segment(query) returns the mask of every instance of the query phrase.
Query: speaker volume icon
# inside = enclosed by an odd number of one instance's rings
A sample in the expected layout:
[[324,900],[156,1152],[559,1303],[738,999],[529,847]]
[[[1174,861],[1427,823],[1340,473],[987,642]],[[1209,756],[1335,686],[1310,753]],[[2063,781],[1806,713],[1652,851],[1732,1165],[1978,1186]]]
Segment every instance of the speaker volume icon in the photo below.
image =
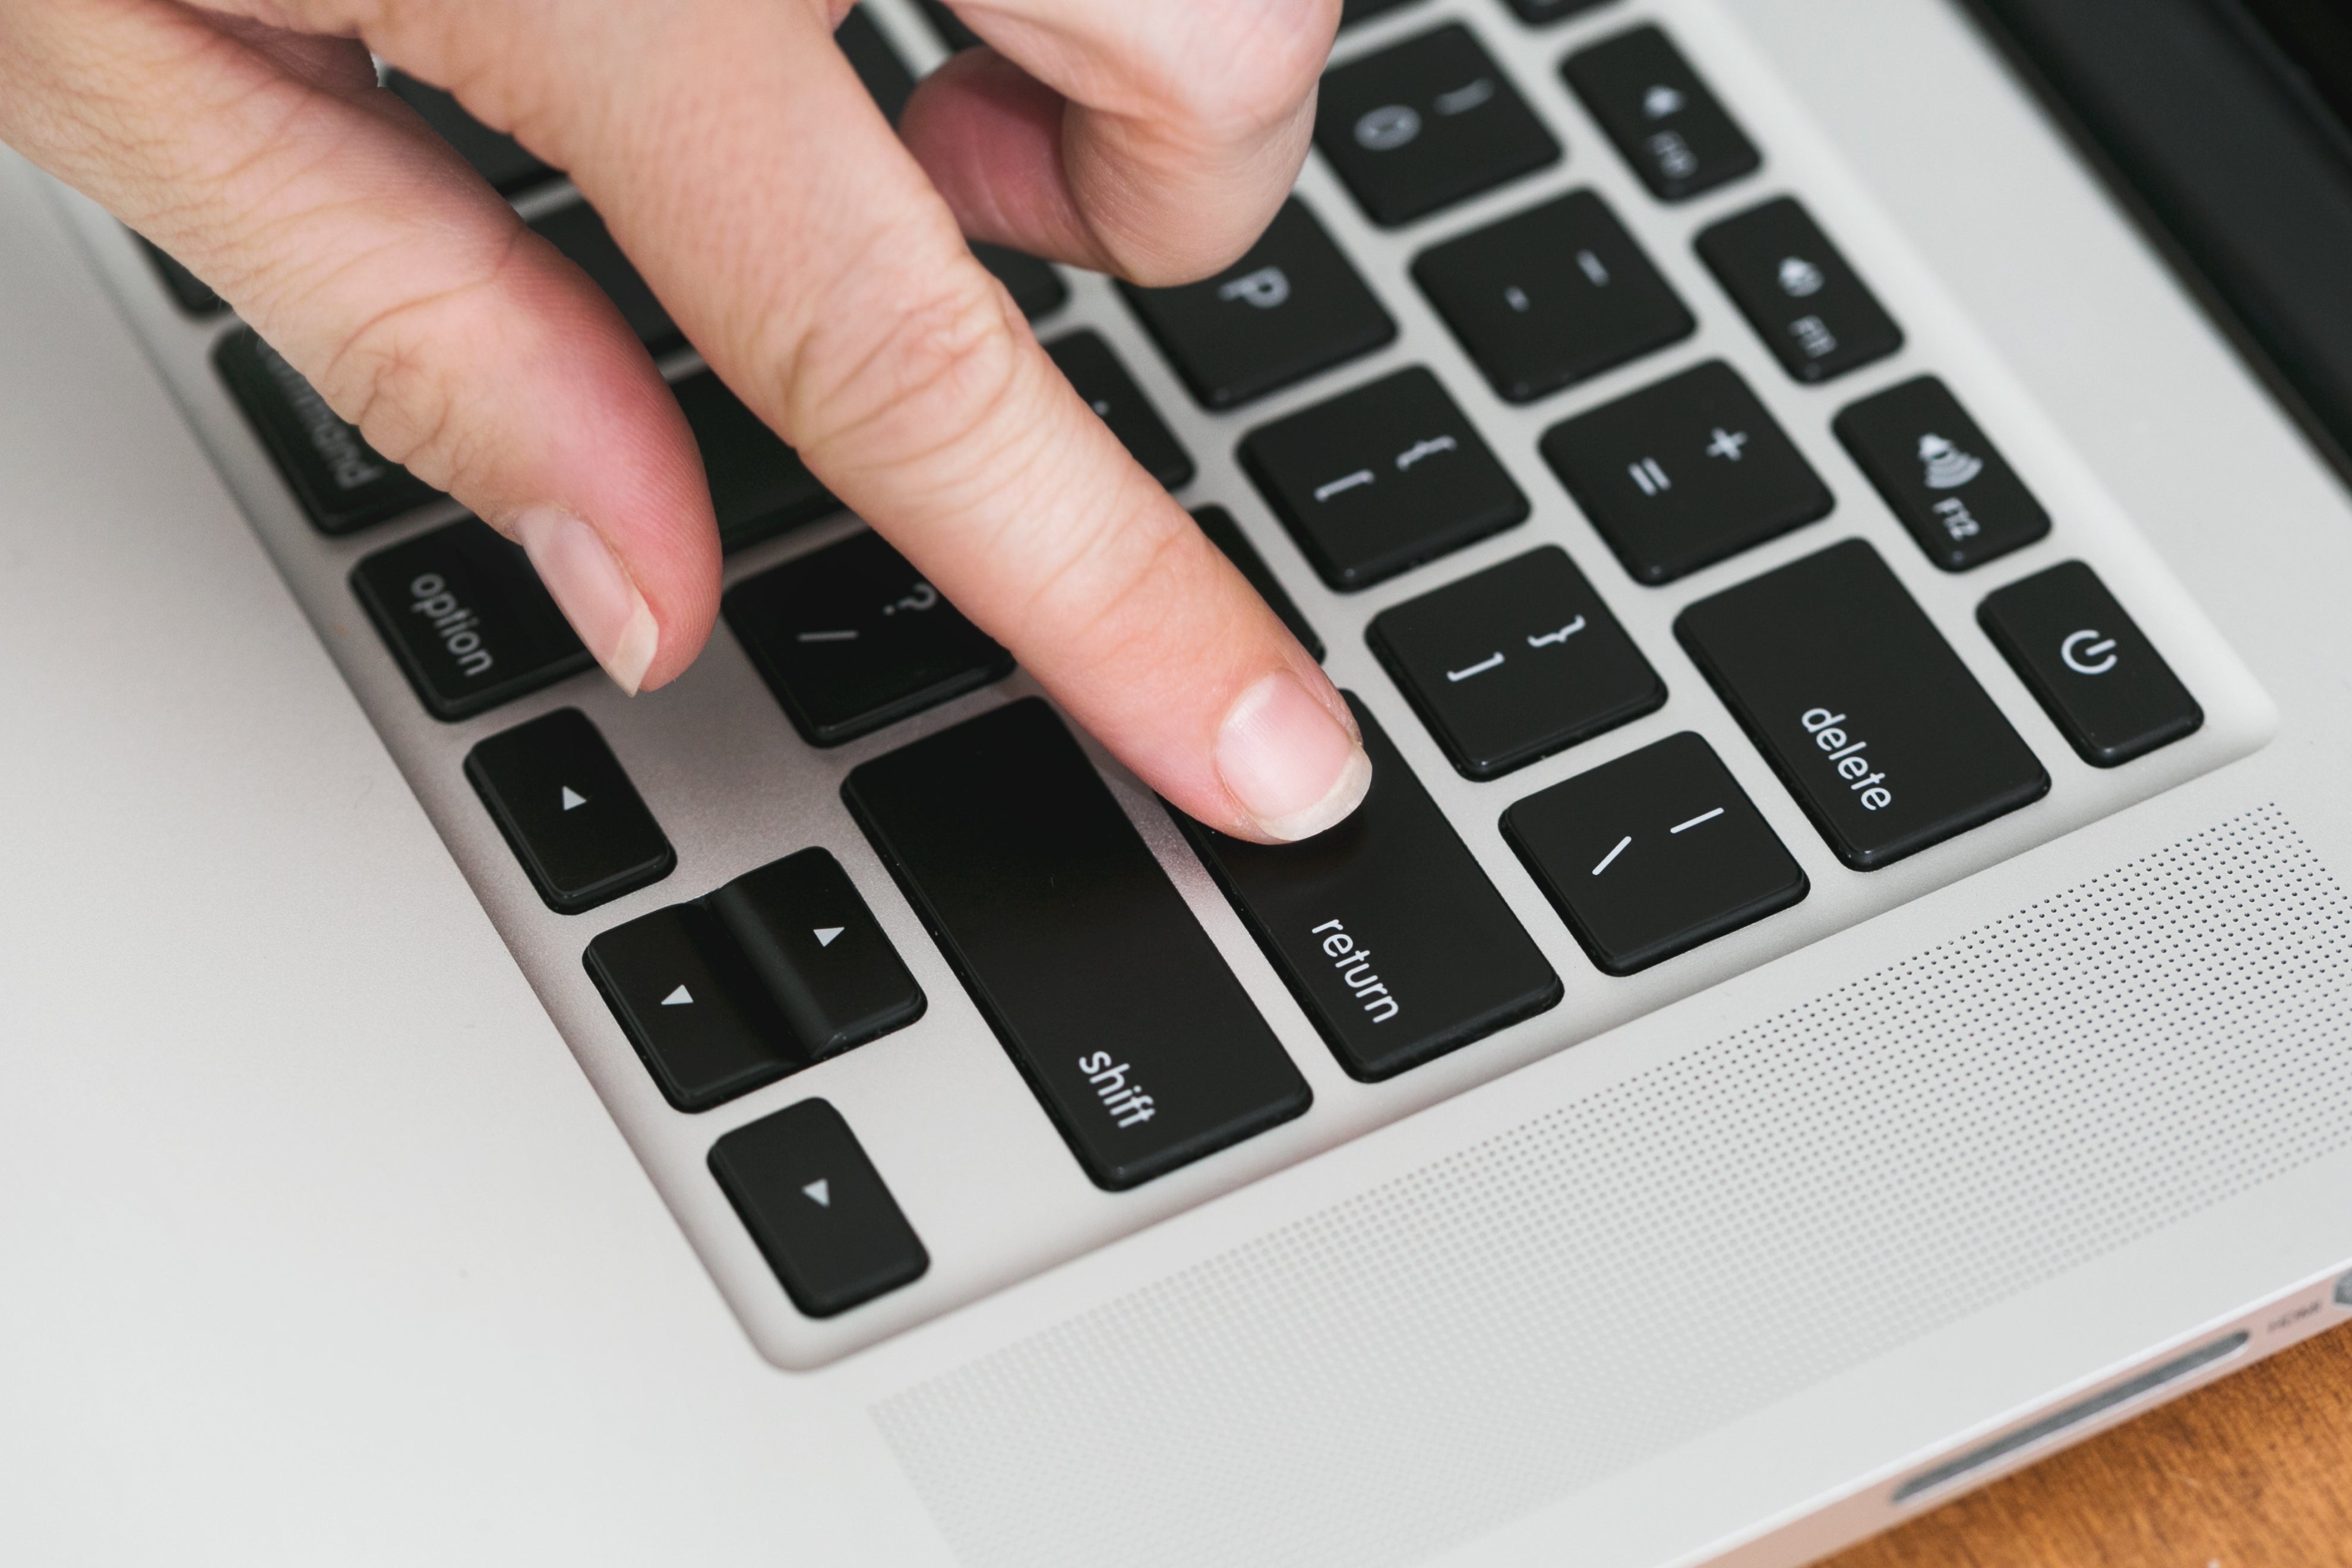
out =
[[1949,490],[1966,486],[1983,471],[1983,461],[1938,435],[1931,433],[1922,437],[1918,446],[1918,456],[1925,467],[1925,482],[1930,489]]

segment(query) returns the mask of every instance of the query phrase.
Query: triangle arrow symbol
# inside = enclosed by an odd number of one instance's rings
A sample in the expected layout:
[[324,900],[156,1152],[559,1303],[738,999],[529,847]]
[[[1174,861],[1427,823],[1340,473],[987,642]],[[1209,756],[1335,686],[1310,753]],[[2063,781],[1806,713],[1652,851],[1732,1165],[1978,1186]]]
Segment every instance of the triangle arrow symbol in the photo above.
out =
[[585,804],[585,798],[569,786],[563,786],[561,795],[562,809],[567,812]]
[[822,1178],[801,1187],[803,1193],[820,1206],[830,1206],[829,1181]]
[[687,985],[681,984],[664,998],[660,1005],[666,1006],[688,1005],[692,1004],[693,999]]
[[821,947],[829,947],[832,942],[841,935],[846,928],[832,927],[830,928],[814,928],[814,932]]

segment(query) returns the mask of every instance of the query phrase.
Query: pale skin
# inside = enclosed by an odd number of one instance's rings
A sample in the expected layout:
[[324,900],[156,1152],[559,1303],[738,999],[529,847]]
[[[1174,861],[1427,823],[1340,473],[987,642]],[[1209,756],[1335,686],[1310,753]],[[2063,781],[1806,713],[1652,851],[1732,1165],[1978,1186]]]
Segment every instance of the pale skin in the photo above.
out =
[[1240,257],[1276,211],[1303,159],[1340,0],[966,0],[956,8],[990,47],[959,57],[923,83],[894,133],[829,37],[850,0],[0,0],[0,138],[105,206],[208,281],[381,450],[521,542],[606,672],[632,693],[677,679],[709,640],[718,609],[720,551],[698,453],[675,401],[616,310],[376,80],[370,55],[453,92],[472,114],[569,173],[709,363],[808,464],[1145,782],[1201,821],[1261,842],[1297,839],[1340,820],[1360,801],[1371,773],[1347,708],[1318,665],[1062,380],[1001,287],[968,255],[964,235],[1159,286],[1206,277]]

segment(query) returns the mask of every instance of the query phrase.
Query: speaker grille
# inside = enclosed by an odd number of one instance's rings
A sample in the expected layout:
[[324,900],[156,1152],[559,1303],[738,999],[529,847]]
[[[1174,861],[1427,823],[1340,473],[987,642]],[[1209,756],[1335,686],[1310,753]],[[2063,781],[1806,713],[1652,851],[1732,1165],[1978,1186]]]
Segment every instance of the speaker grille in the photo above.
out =
[[873,1414],[950,1541],[974,1568],[1405,1564],[1503,1522],[2352,1141],[2352,1007],[2346,899],[2281,813],[2264,806],[889,1397]]

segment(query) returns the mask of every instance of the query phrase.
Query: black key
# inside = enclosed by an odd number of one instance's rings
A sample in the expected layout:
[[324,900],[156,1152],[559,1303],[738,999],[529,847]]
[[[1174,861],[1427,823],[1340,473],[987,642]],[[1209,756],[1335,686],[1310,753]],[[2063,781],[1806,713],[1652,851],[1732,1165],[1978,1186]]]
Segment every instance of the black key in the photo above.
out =
[[1364,804],[1340,826],[1297,845],[1265,846],[1234,839],[1180,817],[1205,862],[1347,1072],[1361,1080],[1382,1080],[1550,1008],[1563,994],[1560,982],[1367,709],[1350,698],[1375,773]]
[[714,914],[698,902],[658,910],[597,937],[586,950],[584,964],[669,1104],[682,1111],[704,1111],[808,1065]]
[[1759,152],[1665,34],[1655,26],[1644,26],[1570,56],[1562,72],[1585,106],[1654,195],[1664,201],[1683,201],[1754,172],[1761,164]]
[[445,721],[467,718],[588,668],[593,661],[540,582],[522,550],[469,517],[367,556],[352,573],[352,588],[430,713]]
[[492,186],[509,195],[556,177],[556,172],[506,134],[488,129],[463,109],[450,94],[395,71],[384,84],[416,110],[420,117]]
[[1832,510],[1833,496],[1737,373],[1722,362],[1711,362],[1551,428],[1540,445],[1547,460],[1633,578],[1651,584],[1665,583],[1820,518]]
[[215,367],[318,531],[333,536],[352,532],[436,499],[438,492],[374,451],[353,426],[339,416],[306,379],[248,328],[228,333],[215,353]]
[[1522,20],[1530,24],[1540,25],[1559,21],[1594,8],[1607,0],[1507,0],[1512,8]]
[[1548,545],[1381,613],[1367,630],[1370,645],[1459,772],[1475,780],[1496,777],[1660,708],[1667,696],[1663,682],[1564,552]]
[[879,536],[867,531],[785,563],[730,588],[723,601],[726,619],[800,733],[814,746],[835,746],[1002,678],[1013,668],[1012,656],[971,625]]
[[1343,0],[1340,26],[1349,26],[1413,2],[1413,0]]
[[1449,24],[1326,71],[1317,108],[1316,142],[1373,221],[1388,227],[1401,225],[1559,160],[1561,147],[1467,27]]
[[1108,1190],[1127,1190],[1304,1113],[1311,1092],[1068,731],[1042,700],[1029,698],[854,769],[842,794],[1093,1182]]
[[617,308],[631,331],[657,356],[683,345],[685,341],[664,307],[611,236],[602,218],[584,203],[574,203],[531,220],[530,226],[580,267]]
[[1252,432],[1240,446],[1241,461],[1327,584],[1338,590],[1358,590],[1526,520],[1530,508],[1524,496],[1432,373],[1416,365]]
[[219,314],[226,306],[215,291],[174,258],[142,237],[139,237],[139,242],[178,306],[184,313],[200,318]]
[[1548,789],[1512,806],[1502,818],[1505,834],[1598,968],[1614,976],[1634,973],[1803,900],[1809,880],[1705,740],[1685,731]]
[[1993,593],[1979,608],[1979,622],[2078,752],[2094,766],[2115,767],[2198,731],[2205,718],[2200,707],[2088,564],[2069,561]]
[[715,510],[722,549],[731,552],[839,510],[839,503],[809,471],[797,455],[711,373],[705,369],[680,381],[672,387],[698,444]]
[[1835,432],[1889,506],[1930,557],[1947,571],[1963,571],[2046,537],[2051,528],[2050,516],[1940,380],[1923,376],[1846,408],[1834,422]]
[[1896,353],[1905,342],[1902,331],[1805,210],[1794,199],[1783,197],[1714,226],[1698,235],[1697,252],[1790,374],[1804,383],[1822,383]]
[[956,52],[982,46],[982,40],[940,0],[917,0],[926,18],[949,50]]
[[1602,200],[1591,191],[1578,191],[1425,251],[1413,262],[1413,275],[1500,395],[1511,402],[1528,402],[1687,337],[1696,329],[1694,319]]
[[827,1101],[810,1099],[722,1136],[709,1153],[709,1167],[795,1306],[812,1319],[835,1316],[914,1281],[927,1270],[929,1258],[841,1114]]
[[812,847],[747,873],[710,894],[707,901],[791,1030],[803,1056],[822,1060],[913,1023],[925,1012],[926,998],[845,873],[828,851]]
[[1845,865],[1863,871],[1878,868],[2039,799],[2049,789],[2049,775],[1873,548],[1851,539],[1688,607],[1675,625],[1685,647]]
[[1054,266],[1027,254],[988,243],[972,243],[971,248],[976,258],[1003,284],[1027,319],[1033,321],[1059,309],[1068,299],[1068,287]]
[[675,851],[593,722],[578,710],[564,708],[478,743],[465,760],[464,770],[544,901],[558,913],[575,914],[661,879],[676,867]]
[[899,120],[915,86],[915,77],[862,5],[853,5],[835,31],[835,42],[882,111],[894,125]]
[[1109,427],[1142,468],[1165,487],[1173,490],[1191,481],[1196,471],[1193,460],[1150,403],[1100,334],[1087,329],[1061,337],[1045,347],[1076,392]]
[[1326,647],[1226,509],[1213,505],[1197,510],[1192,515],[1209,539],[1224,553],[1318,664],[1325,658]]
[[1213,409],[1235,406],[1380,347],[1396,336],[1394,323],[1306,206],[1295,197],[1286,202],[1258,242],[1231,268],[1203,282],[1168,289],[1119,288],[1200,403]]

